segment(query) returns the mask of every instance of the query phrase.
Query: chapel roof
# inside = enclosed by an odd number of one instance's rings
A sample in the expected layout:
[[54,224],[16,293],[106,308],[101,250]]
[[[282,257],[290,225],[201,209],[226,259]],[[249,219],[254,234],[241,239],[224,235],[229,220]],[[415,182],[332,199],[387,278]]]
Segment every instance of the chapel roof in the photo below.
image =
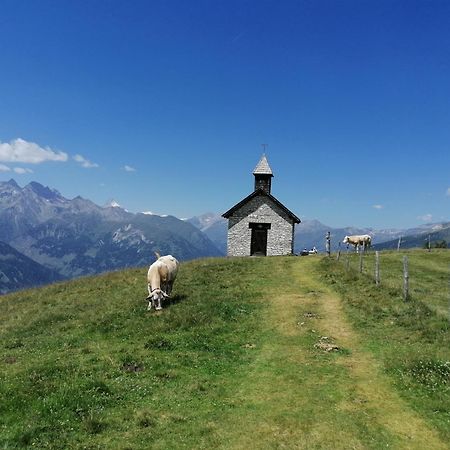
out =
[[260,160],[255,168],[253,172],[253,175],[269,175],[273,176],[273,173],[271,168],[270,167],[266,157],[264,153]]
[[221,216],[228,219],[233,213],[254,198],[258,196],[263,196],[267,197],[271,200],[290,217],[292,218],[295,223],[299,223],[302,221],[298,217],[287,208],[278,200],[272,195],[268,193],[261,189],[252,192],[252,193],[235,205]]

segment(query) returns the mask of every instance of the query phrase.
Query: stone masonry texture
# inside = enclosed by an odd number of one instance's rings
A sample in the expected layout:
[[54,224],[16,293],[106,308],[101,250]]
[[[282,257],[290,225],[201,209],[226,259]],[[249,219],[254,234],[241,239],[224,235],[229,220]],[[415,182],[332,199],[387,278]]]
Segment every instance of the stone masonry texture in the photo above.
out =
[[268,230],[267,247],[267,256],[288,255],[293,253],[294,223],[292,219],[268,197],[264,195],[258,195],[247,202],[238,209],[229,217],[228,226],[228,235],[227,252],[228,256],[249,256],[251,243],[251,230],[248,223],[270,223],[272,228]]

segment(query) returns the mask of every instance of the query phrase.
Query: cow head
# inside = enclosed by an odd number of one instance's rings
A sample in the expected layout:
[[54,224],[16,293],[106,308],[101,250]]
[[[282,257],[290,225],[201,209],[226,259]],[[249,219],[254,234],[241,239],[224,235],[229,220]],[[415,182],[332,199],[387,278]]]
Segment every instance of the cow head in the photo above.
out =
[[344,243],[348,243],[348,236],[345,236],[343,242]]
[[155,288],[157,289],[152,290],[150,294],[146,299],[150,301],[148,305],[147,310],[151,310],[152,306],[154,306],[156,311],[157,310],[161,310],[162,309],[161,304],[161,300],[164,298],[169,298],[169,295],[159,288]]

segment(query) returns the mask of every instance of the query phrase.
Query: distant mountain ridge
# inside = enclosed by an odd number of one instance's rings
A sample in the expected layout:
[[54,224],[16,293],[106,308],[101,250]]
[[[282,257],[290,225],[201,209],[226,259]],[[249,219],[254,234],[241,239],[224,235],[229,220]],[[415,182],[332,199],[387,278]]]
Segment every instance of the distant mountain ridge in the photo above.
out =
[[[427,244],[429,239],[432,246],[438,242],[446,241],[448,249],[450,246],[450,222],[439,224],[430,224],[430,229],[425,229],[422,227],[418,229],[413,229],[409,234],[402,236],[401,243],[401,248],[422,248]],[[374,245],[374,248],[379,250],[388,249],[397,249],[399,240],[398,238],[393,240],[388,241]]]
[[[64,278],[70,278],[129,267],[149,265],[154,259],[154,252],[172,254],[182,261],[201,257],[226,255],[228,222],[218,214],[208,213],[185,220],[180,220],[172,216],[160,216],[150,213],[130,213],[115,202],[103,207],[79,196],[68,200],[56,190],[33,181],[22,188],[13,180],[6,182],[0,182],[0,291],[5,292],[23,287],[47,283]],[[332,249],[336,250],[345,235],[352,234],[371,234],[376,248],[396,248],[399,236],[403,237],[402,247],[423,246],[424,234],[432,233],[432,240],[450,240],[448,233],[450,224],[429,224],[405,230],[390,229],[380,230],[353,227],[333,228],[314,220],[305,219],[296,227],[295,240],[295,252],[315,246],[319,251],[325,251],[325,234],[331,231]]]
[[[298,254],[303,248],[310,249],[315,246],[320,251],[325,251],[325,238],[328,231],[331,233],[331,242],[332,250],[337,251],[340,242],[342,247],[342,239],[347,235],[362,234],[370,234],[373,238],[373,244],[381,245],[386,242],[395,242],[395,249],[396,248],[399,237],[403,237],[403,244],[404,248],[414,241],[405,237],[437,232],[437,236],[440,236],[439,231],[446,226],[445,223],[426,224],[421,226],[407,229],[380,229],[353,227],[343,227],[337,228],[326,225],[317,220],[311,219],[302,219],[302,222],[296,226],[294,250]],[[217,214],[209,212],[202,215],[189,218],[188,222],[199,228],[202,232],[206,234],[213,243],[225,254],[227,249],[227,220]],[[385,248],[394,248],[391,243],[391,246]],[[417,246],[422,246],[416,241]]]
[[39,286],[40,285],[52,283],[64,279],[61,275],[37,263],[19,252],[4,242],[0,242],[0,294],[2,294],[19,289]]
[[133,214],[116,205],[102,208],[91,201],[78,196],[71,200],[64,197],[57,191],[33,181],[22,188],[13,180],[0,183],[0,241],[4,242],[35,262],[67,278],[130,267],[147,265],[153,261],[155,251],[165,254],[172,254],[181,260],[186,260],[209,256],[220,256],[221,252],[215,246],[205,235],[191,224],[171,216],[162,217],[157,215]]
[[199,216],[194,216],[186,221],[190,223],[202,231],[215,245],[225,256],[227,252],[227,241],[228,221],[220,216],[222,215],[209,212]]

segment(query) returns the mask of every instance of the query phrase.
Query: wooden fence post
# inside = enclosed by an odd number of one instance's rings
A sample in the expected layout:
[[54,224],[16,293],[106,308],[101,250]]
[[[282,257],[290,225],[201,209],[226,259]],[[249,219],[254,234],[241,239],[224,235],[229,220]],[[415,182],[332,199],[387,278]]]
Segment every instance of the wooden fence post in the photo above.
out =
[[379,286],[380,282],[379,257],[379,251],[376,251],[375,254],[375,281],[377,286]]
[[337,261],[339,261],[341,253],[341,242],[339,242],[338,246]]
[[362,273],[363,269],[363,252],[360,248],[360,253],[359,257],[360,255],[359,264],[359,272]]
[[326,235],[326,252],[329,257],[331,256],[331,233],[328,231]]
[[402,242],[402,238],[400,235],[398,242],[397,249],[398,253],[400,251],[400,247]]
[[403,297],[404,301],[407,301],[409,296],[409,281],[408,262],[408,258],[405,254],[405,256],[403,256]]

